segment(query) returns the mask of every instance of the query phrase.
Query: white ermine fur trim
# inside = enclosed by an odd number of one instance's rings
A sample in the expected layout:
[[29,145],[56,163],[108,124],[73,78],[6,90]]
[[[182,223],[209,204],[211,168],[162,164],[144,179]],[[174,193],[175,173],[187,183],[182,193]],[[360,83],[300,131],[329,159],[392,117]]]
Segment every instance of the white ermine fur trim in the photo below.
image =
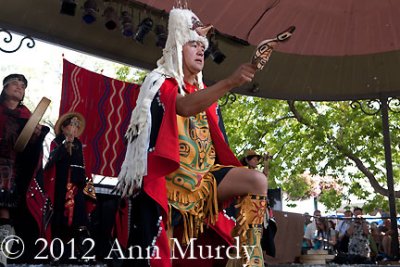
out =
[[128,142],[127,150],[125,156],[118,178],[118,182],[116,186],[117,190],[122,192],[122,197],[131,196],[136,190],[141,189],[143,177],[147,175],[147,155],[150,141],[151,119],[150,107],[153,99],[161,86],[165,80],[165,76],[153,71],[146,78],[140,89],[140,92],[136,104],[136,106],[132,112],[129,126],[125,136]]

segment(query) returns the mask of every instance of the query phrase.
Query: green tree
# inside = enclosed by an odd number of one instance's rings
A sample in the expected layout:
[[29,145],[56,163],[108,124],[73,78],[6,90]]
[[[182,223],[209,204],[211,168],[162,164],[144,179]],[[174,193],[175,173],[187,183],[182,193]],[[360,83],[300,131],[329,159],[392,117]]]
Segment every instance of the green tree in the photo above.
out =
[[134,83],[139,84],[143,83],[144,79],[146,76],[148,72],[143,70],[141,70],[134,68],[126,66],[118,66],[116,69],[116,73],[117,79],[124,81],[130,82]]
[[[312,195],[311,184],[301,180],[301,175],[308,172],[310,176],[333,177],[342,190],[329,189],[321,192],[318,200],[332,210],[337,209],[344,202],[348,202],[351,195],[367,201],[366,211],[379,207],[387,206],[387,197],[379,198],[375,195],[387,196],[386,179],[381,118],[379,113],[373,116],[366,115],[358,108],[352,108],[349,101],[335,102],[313,102],[273,100],[243,96],[237,96],[237,100],[221,107],[231,147],[236,154],[241,155],[245,149],[254,149],[260,152],[267,151],[274,156],[270,166],[270,188],[280,187],[289,194],[291,199]],[[399,114],[392,112],[390,116],[390,125],[395,184],[399,181],[400,167],[395,163],[399,161]],[[396,197],[400,197],[400,192],[396,192]],[[371,108],[377,108],[372,103]],[[224,104],[222,99],[219,104]]]
[[[227,99],[221,99],[220,104],[230,143],[232,150],[240,157],[246,149],[253,149],[262,152],[268,152],[274,156],[270,166],[269,188],[281,187],[288,195],[289,200],[297,200],[315,196],[330,210],[335,210],[344,203],[348,203],[351,196],[367,201],[364,210],[368,212],[376,208],[388,208],[386,181],[381,118],[378,114],[374,116],[365,115],[360,108],[353,109],[349,101],[335,102],[314,102],[274,100],[237,95],[236,100],[225,105],[222,103]],[[392,144],[392,157],[394,163],[399,161],[400,154],[398,149],[400,116],[396,113],[390,113],[390,125]],[[124,66],[116,69],[117,79],[141,84],[148,72]],[[326,181],[312,182],[317,177],[333,177],[335,182],[329,181],[330,185],[326,188]],[[395,182],[399,181],[400,167],[394,164],[394,174]],[[396,192],[396,197],[400,197],[400,192]]]

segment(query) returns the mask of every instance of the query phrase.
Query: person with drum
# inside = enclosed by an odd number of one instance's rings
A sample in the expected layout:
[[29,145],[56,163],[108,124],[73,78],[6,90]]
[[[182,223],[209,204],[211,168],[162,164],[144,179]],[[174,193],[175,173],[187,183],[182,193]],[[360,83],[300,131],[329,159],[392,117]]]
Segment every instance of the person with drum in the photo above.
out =
[[[25,196],[29,183],[35,175],[36,170],[40,170],[42,159],[42,143],[49,130],[47,126],[38,125],[33,127],[30,136],[26,138],[27,147],[20,151],[15,150],[15,144],[23,128],[31,116],[31,112],[23,103],[25,92],[28,82],[24,75],[20,74],[10,74],[3,79],[3,88],[0,97],[0,244],[5,237],[15,233],[23,238],[25,237],[23,233],[19,233],[18,222],[24,221],[25,227],[32,221],[35,225],[33,218],[29,214]],[[2,251],[0,251],[1,263],[6,264],[6,259]],[[34,231],[30,228],[30,237]],[[14,232],[13,223],[15,227]]]

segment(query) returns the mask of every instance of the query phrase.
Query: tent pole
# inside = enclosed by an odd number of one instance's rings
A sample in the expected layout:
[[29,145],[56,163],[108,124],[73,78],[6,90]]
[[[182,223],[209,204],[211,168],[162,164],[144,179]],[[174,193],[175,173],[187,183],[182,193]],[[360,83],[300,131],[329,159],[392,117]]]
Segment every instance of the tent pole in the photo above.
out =
[[[391,143],[389,125],[388,110],[389,110],[387,97],[380,98],[381,106],[382,128],[384,140],[384,147],[387,178],[388,193],[391,224],[391,229],[397,229],[397,215],[395,199],[393,173],[392,160]],[[399,258],[399,248],[398,231],[394,230],[392,234],[391,250],[394,258],[397,259]]]

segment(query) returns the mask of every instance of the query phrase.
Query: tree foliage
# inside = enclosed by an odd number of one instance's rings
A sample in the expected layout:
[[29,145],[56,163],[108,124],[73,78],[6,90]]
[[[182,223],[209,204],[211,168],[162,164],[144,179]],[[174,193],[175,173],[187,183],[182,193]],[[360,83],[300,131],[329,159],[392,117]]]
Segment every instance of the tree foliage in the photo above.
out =
[[116,69],[116,73],[117,79],[128,82],[139,84],[143,83],[144,79],[146,76],[148,72],[147,71],[135,69],[127,66],[118,66]]
[[[366,115],[358,106],[352,105],[349,101],[335,102],[309,102],[273,100],[242,96],[237,96],[237,100],[221,107],[231,147],[237,155],[241,155],[245,149],[254,149],[261,153],[267,151],[274,156],[270,166],[270,188],[281,187],[293,199],[300,197],[312,196],[312,185],[300,179],[304,173],[308,173],[311,177],[334,177],[335,182],[340,186],[340,190],[333,188],[322,191],[318,198],[324,205],[333,210],[350,201],[350,195],[365,200],[367,211],[373,209],[387,206],[387,197],[386,173],[382,129],[382,121],[379,112],[375,115]],[[400,167],[396,164],[399,160],[400,155],[398,147],[399,139],[399,122],[400,116],[394,112],[390,112],[390,127],[392,146],[393,168],[395,183],[399,181]],[[400,197],[400,193],[396,192],[396,197]],[[370,105],[371,109],[378,105]]]
[[[368,212],[378,208],[388,210],[386,175],[382,130],[382,124],[380,113],[373,115],[367,115],[358,107],[354,107],[349,101],[335,102],[314,102],[274,100],[243,96],[237,95],[235,101],[222,105],[228,99],[221,99],[220,104],[231,148],[239,157],[248,149],[253,149],[261,153],[268,152],[273,156],[270,166],[269,188],[275,188],[279,187],[288,194],[288,200],[294,200],[303,199],[309,197],[317,197],[330,211],[350,203],[350,196],[365,200],[364,210]],[[398,147],[400,115],[394,112],[390,114],[390,125],[392,148],[393,169],[395,184],[399,181],[400,167],[395,163],[399,161],[400,155]],[[138,83],[142,82],[148,72],[135,70],[129,67],[120,67],[116,70],[118,79]],[[400,192],[395,191],[396,197],[400,197]],[[370,109],[377,106],[369,105]],[[328,182],[324,177],[330,177]]]

